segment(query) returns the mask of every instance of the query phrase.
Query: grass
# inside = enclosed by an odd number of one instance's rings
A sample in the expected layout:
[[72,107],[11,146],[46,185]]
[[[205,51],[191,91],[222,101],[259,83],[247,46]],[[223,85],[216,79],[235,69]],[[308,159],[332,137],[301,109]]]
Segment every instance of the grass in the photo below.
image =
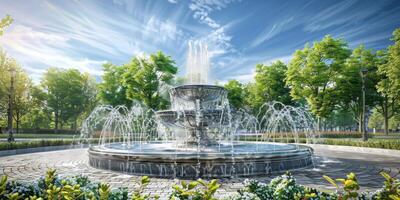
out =
[[[348,146],[367,147],[376,148],[391,149],[400,150],[400,139],[398,133],[392,133],[388,136],[383,137],[385,134],[378,134],[370,135],[370,139],[365,142],[361,140],[360,133],[351,132],[337,133],[325,133],[321,134],[319,138],[313,139],[313,142],[318,144],[337,145]],[[27,148],[31,148],[49,146],[59,146],[64,145],[79,144],[79,139],[78,141],[79,136],[75,134],[75,140],[74,135],[66,134],[29,134],[21,133],[19,134],[14,134],[15,138],[36,139],[29,141],[20,141],[11,143],[5,142],[0,142],[0,150],[20,149]],[[287,142],[292,143],[296,142],[292,137],[288,140],[285,138],[282,139],[276,138],[273,140],[271,139],[267,141],[276,142]],[[242,136],[239,140],[246,141],[257,141],[257,136],[248,136],[244,137]],[[306,143],[307,141],[304,136],[304,134],[299,134],[300,137],[298,143]],[[6,134],[0,134],[0,138],[6,138],[9,136]],[[89,143],[96,143],[99,139],[92,139]]]
[[[24,133],[19,133],[17,134],[13,134],[14,138],[34,139],[51,138],[74,138],[79,137],[79,135],[65,134],[42,134]],[[0,138],[8,138],[8,134],[0,134]]]
[[55,140],[36,140],[32,141],[14,142],[11,143],[7,142],[1,142],[0,145],[0,150],[8,150],[21,149],[32,148],[50,146],[58,146],[69,145],[77,143],[75,140],[67,139],[59,139]]

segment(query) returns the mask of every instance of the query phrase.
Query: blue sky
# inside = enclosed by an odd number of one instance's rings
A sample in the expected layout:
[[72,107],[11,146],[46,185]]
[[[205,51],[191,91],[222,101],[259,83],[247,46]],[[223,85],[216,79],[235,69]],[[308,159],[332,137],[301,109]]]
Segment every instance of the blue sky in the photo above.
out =
[[319,40],[327,34],[347,40],[352,48],[362,44],[369,48],[381,49],[392,43],[389,40],[394,29],[400,27],[400,0],[382,0],[378,1],[356,0],[345,1],[333,0],[316,0],[312,1],[294,0],[287,1],[273,0],[129,0],[100,1],[88,0],[83,1],[73,0],[68,1],[22,0],[1,0],[0,5],[0,17],[9,14],[14,18],[14,22],[0,39],[0,44],[10,56],[14,57],[36,82],[40,79],[42,73],[49,67],[75,68],[98,77],[102,75],[102,63],[111,62],[119,65],[127,62],[135,55],[149,54],[161,50],[176,60],[181,75],[184,75],[187,44],[189,40],[207,40],[212,56],[211,72],[213,80],[223,82],[233,78],[245,82],[253,79],[255,63],[270,63],[279,59],[287,62],[296,49],[304,47],[305,43]]

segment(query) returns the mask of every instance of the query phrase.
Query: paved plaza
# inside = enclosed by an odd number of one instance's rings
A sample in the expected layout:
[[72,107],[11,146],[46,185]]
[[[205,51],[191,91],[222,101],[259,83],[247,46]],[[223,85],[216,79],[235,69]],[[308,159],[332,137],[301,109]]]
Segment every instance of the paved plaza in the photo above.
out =
[[[380,188],[384,179],[378,174],[382,170],[395,174],[400,166],[400,151],[389,150],[389,152],[380,152],[386,150],[377,150],[371,151],[366,148],[351,148],[345,147],[329,148],[323,145],[313,145],[315,152],[314,165],[306,168],[292,171],[298,182],[305,185],[320,188],[332,188],[321,176],[326,175],[336,178],[343,177],[350,172],[356,172],[361,186],[365,190],[370,190]],[[12,180],[32,181],[43,175],[48,168],[53,168],[57,169],[58,173],[63,176],[82,174],[86,175],[93,180],[109,182],[113,187],[127,187],[131,190],[137,187],[137,183],[140,177],[122,173],[96,169],[88,165],[88,156],[87,149],[73,149],[67,150],[37,153],[0,157],[0,175],[5,174]],[[180,181],[178,179],[170,180],[172,179],[152,178],[147,190],[150,193],[155,192],[166,198],[171,191],[171,185]],[[222,185],[218,193],[220,197],[229,195],[240,189],[245,178],[236,178],[232,179],[220,179]],[[260,177],[251,177],[264,182],[268,182],[272,178],[280,174],[273,174]]]

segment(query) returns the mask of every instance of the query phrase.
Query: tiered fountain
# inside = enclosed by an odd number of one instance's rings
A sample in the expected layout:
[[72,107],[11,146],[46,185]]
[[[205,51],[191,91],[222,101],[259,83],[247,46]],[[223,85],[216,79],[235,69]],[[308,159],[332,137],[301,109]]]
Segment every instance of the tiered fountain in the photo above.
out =
[[132,108],[103,106],[97,107],[83,124],[82,135],[87,138],[97,134],[101,137],[98,145],[90,147],[89,152],[90,165],[97,168],[119,171],[133,174],[163,177],[182,177],[186,178],[209,177],[227,177],[263,175],[275,172],[305,167],[312,164],[312,149],[306,146],[294,144],[287,144],[281,142],[298,142],[298,133],[301,132],[307,135],[312,134],[314,125],[313,121],[308,112],[303,109],[284,105],[279,103],[270,103],[263,105],[258,116],[253,116],[242,111],[231,113],[227,96],[227,92],[223,87],[204,84],[208,82],[209,60],[207,50],[207,46],[202,43],[196,42],[189,44],[187,79],[192,84],[175,87],[170,90],[171,104],[171,109],[153,112],[136,103]]

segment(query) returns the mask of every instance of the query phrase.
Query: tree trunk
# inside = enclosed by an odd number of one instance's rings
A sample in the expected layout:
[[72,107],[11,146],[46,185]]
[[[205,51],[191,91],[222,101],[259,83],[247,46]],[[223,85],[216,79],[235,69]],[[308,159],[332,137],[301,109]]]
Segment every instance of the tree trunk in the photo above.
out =
[[387,105],[385,105],[385,109],[383,111],[383,115],[384,121],[383,119],[384,123],[385,131],[385,135],[389,135],[389,116]]
[[358,123],[359,126],[358,131],[360,133],[364,132],[363,131],[363,122],[364,124],[363,119],[362,112],[360,112],[358,118],[359,125]]
[[55,133],[58,133],[59,117],[58,110],[55,112],[55,131],[54,129]]
[[16,116],[16,132],[18,135],[19,131],[20,117],[18,113]]
[[388,135],[389,134],[389,130],[387,129],[389,129],[388,125],[389,121],[388,108],[387,101],[385,101],[383,110],[384,120],[384,129],[385,135]]

